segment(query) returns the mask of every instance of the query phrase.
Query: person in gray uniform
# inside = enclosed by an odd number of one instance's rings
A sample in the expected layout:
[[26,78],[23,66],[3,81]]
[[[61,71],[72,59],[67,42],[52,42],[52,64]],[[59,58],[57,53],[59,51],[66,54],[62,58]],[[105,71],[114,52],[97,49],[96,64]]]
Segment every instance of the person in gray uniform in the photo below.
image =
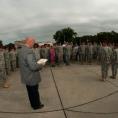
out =
[[4,54],[3,46],[0,46],[0,81],[2,81],[3,85],[4,88],[8,88],[9,87],[8,83],[8,79],[6,73],[5,61]]
[[85,47],[86,49],[85,43],[83,43],[80,45],[81,51],[81,63],[82,65],[85,61]]
[[88,63],[91,64],[93,59],[93,47],[92,43],[89,43],[88,46],[88,55],[87,53],[88,57]]
[[10,50],[10,60],[11,66],[11,70],[14,71],[16,70],[16,51],[14,47]]
[[89,61],[89,44],[86,44],[85,47],[85,62],[88,63]]
[[108,71],[111,60],[111,50],[110,52],[109,48],[106,43],[103,43],[103,46],[101,50],[101,65],[102,79],[100,80],[105,81],[107,79],[108,75]]
[[97,63],[100,64],[101,62],[101,54],[102,46],[101,41],[99,45],[98,43],[98,50]]
[[110,76],[110,78],[115,79],[116,79],[117,72],[118,66],[118,44],[116,44],[113,50],[111,61],[112,71],[112,76]]
[[81,47],[82,46],[78,45],[78,62],[81,63],[82,61],[82,57],[80,56],[82,56],[81,52],[82,54]]
[[72,57],[74,61],[78,61],[78,45],[76,43],[73,47],[72,53]]
[[94,43],[93,46],[93,58],[96,63],[97,57],[97,43]]
[[63,47],[63,60],[66,65],[69,65],[70,64],[69,55],[69,51],[67,47],[68,44],[64,44]]
[[63,62],[63,46],[60,44],[58,44],[59,54],[58,53],[59,58],[58,59],[60,60],[58,60],[60,64]]
[[46,46],[42,45],[40,50],[40,54],[41,58],[45,58],[45,47]]
[[5,61],[6,70],[6,74],[9,75],[11,71],[10,58],[10,54],[8,48],[9,47],[5,47],[4,55]]
[[38,44],[36,42],[33,47],[33,51],[35,55],[37,62],[40,58],[40,49]]
[[69,62],[70,62],[72,55],[72,48],[73,44],[71,43],[67,43],[67,47],[68,55]]

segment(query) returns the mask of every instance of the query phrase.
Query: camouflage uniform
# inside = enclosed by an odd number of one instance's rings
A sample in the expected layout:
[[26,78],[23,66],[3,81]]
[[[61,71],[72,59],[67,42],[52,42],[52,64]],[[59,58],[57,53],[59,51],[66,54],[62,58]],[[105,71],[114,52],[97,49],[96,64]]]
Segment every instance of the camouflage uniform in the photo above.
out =
[[4,53],[3,49],[0,49],[0,80],[5,81],[7,78],[6,74],[5,65]]
[[93,45],[91,43],[88,48],[89,48],[88,55],[88,62],[91,63],[93,58]]
[[118,64],[118,48],[116,49],[114,49],[112,55],[112,63],[111,61],[112,67],[112,78],[115,79],[116,79],[117,72]]
[[37,62],[40,58],[40,48],[34,48],[33,51],[35,55]]
[[63,60],[63,47],[60,45],[58,46],[59,50],[59,55],[58,53],[59,57],[59,62],[60,64]]
[[88,62],[89,60],[89,45],[85,45],[85,62]]
[[67,48],[69,61],[70,61],[72,54],[72,45],[71,44],[67,44]]
[[70,61],[69,63],[69,53],[67,47],[67,46],[66,44],[63,48],[63,60],[66,65],[69,65]]
[[11,70],[10,59],[10,55],[8,50],[6,48],[4,55],[5,61],[6,73],[7,74],[9,75]]
[[97,61],[99,65],[101,61],[101,54],[102,46],[100,45],[98,45],[98,52]]
[[43,46],[40,50],[40,54],[41,58],[45,58],[45,48]]
[[73,54],[72,58],[73,56],[73,59],[77,61],[78,59],[78,45],[77,45],[73,47],[72,56]]
[[10,57],[11,69],[13,71],[15,71],[16,67],[16,51],[15,50],[11,50],[10,53]]
[[78,61],[81,62],[81,48],[79,44],[78,49]]
[[44,48],[45,52],[45,59],[48,59],[49,61],[49,47],[46,47]]
[[102,76],[102,80],[106,80],[106,79],[108,75],[109,63],[110,65],[111,59],[111,53],[109,49],[109,47],[105,46],[107,47],[102,47],[101,52],[101,68]]
[[55,61],[58,66],[59,63],[59,46],[57,44],[55,47]]
[[82,64],[85,60],[85,48],[86,48],[85,44],[81,44],[83,45],[80,45],[81,53],[81,62]]
[[97,45],[98,44],[94,43],[93,48],[93,58],[96,62],[97,58]]

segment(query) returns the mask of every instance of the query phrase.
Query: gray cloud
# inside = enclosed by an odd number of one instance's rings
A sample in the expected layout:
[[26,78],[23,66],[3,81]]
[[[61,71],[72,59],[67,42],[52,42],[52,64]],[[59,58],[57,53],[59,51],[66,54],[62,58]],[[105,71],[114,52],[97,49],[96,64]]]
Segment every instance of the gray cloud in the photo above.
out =
[[0,40],[2,40],[5,42],[9,42],[23,38],[28,35],[32,35],[36,36],[39,40],[47,40],[52,39],[53,34],[58,30],[65,27],[71,27],[80,35],[92,34],[96,34],[98,32],[105,31],[109,31],[113,30],[118,31],[118,26],[117,28],[118,20],[118,7],[117,9],[118,4],[117,0],[49,0],[51,1],[43,0],[18,0],[20,1],[14,0],[1,0],[0,9]]

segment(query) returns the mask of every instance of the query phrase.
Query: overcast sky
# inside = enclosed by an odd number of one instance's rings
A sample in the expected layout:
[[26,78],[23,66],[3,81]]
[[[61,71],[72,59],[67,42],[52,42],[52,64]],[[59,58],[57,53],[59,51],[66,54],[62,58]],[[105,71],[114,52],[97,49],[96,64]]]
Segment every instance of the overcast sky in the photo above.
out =
[[53,35],[56,31],[66,27],[70,27],[74,29],[78,34],[79,36],[91,34],[95,34],[98,32],[106,31],[110,31],[114,30],[114,31],[118,32],[118,0],[0,0],[0,40],[3,40],[4,43],[12,42],[12,41],[21,39],[22,38],[29,35],[35,36],[38,40],[42,41],[43,40],[49,40],[53,38]]

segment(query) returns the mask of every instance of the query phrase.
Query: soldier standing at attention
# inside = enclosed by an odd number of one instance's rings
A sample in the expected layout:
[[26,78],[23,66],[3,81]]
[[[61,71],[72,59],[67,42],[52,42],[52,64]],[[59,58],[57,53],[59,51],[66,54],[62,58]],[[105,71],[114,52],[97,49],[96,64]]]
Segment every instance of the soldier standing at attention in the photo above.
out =
[[92,43],[89,43],[88,46],[89,50],[88,51],[88,63],[91,64],[92,63],[93,55],[93,47]]
[[4,53],[3,46],[0,46],[0,78],[3,82],[4,85],[3,86],[4,88],[8,88],[9,86],[7,83],[7,77],[6,73],[5,62]]
[[112,76],[110,76],[110,78],[115,79],[116,79],[117,72],[118,64],[118,44],[116,44],[114,49],[113,50],[111,61],[112,71]]
[[4,54],[5,62],[6,70],[6,74],[9,75],[11,71],[10,59],[10,55],[7,45],[5,48]]
[[85,50],[86,46],[85,43],[83,43],[80,45],[81,51],[81,63],[82,65],[84,61],[85,63]]
[[68,44],[67,43],[63,45],[63,60],[66,65],[69,65],[70,64],[69,55],[69,51],[67,47]]
[[14,71],[16,70],[16,51],[14,47],[12,47],[10,51],[10,56],[11,66],[11,70]]
[[102,77],[101,81],[105,81],[106,80],[108,75],[108,71],[111,59],[111,50],[110,52],[109,48],[106,43],[103,43],[103,46],[101,50],[101,67]]
[[33,47],[33,51],[35,55],[37,62],[40,58],[40,49],[38,44],[36,42]]
[[61,64],[63,61],[63,48],[61,44],[58,45],[59,51],[59,55],[58,53],[59,57],[59,63]]

